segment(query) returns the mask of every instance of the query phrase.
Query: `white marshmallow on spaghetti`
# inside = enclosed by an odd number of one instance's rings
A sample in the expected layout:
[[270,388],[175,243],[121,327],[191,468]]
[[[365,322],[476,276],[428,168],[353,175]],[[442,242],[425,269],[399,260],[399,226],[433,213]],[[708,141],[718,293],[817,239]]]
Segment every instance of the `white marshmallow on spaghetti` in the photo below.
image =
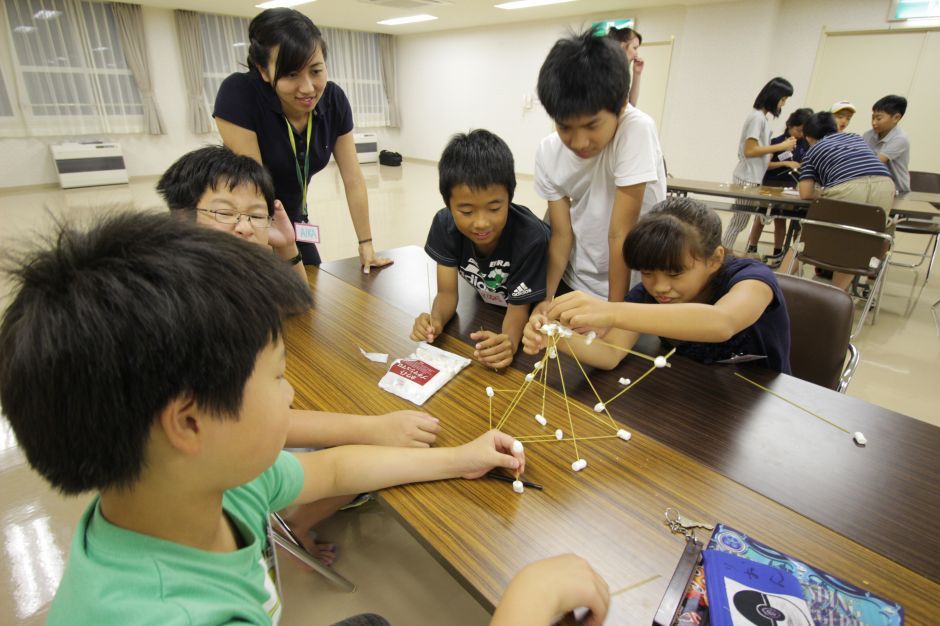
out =
[[562,440],[564,437],[563,431],[560,429],[556,429],[555,433],[555,438],[558,440]]
[[587,461],[584,459],[579,459],[573,462],[571,466],[573,470],[577,472],[583,470],[587,465]]
[[606,407],[605,403],[601,402],[598,402],[594,407],[594,411],[599,413],[604,412],[604,411]]
[[543,427],[547,425],[547,419],[541,414],[535,414],[534,419]]
[[491,398],[494,397],[495,393],[494,389],[492,387],[488,386],[486,388],[486,395]]
[[524,448],[522,443],[518,440],[514,440],[512,444],[511,449],[514,454],[521,454]]
[[524,492],[524,486],[521,480],[515,480],[512,484],[513,491],[520,494]]
[[657,356],[654,360],[654,365],[658,368],[662,368],[667,366],[667,361],[665,357],[663,356]]
[[627,386],[631,384],[631,380],[628,378],[620,378],[619,381],[618,381],[620,385]]
[[591,345],[591,344],[597,336],[597,333],[594,331],[589,331],[585,336],[585,344],[587,345]]
[[530,372],[525,377],[525,381],[527,382],[531,382],[534,380],[535,376],[534,374]]
[[539,361],[534,364],[534,369],[537,370],[541,369],[543,366],[543,365],[542,361]]
[[557,357],[557,352],[556,347],[552,346],[550,347],[549,347],[547,352],[549,357],[549,358],[554,359]]
[[632,437],[632,434],[624,429],[618,429],[617,434],[618,437],[625,441],[629,441]]

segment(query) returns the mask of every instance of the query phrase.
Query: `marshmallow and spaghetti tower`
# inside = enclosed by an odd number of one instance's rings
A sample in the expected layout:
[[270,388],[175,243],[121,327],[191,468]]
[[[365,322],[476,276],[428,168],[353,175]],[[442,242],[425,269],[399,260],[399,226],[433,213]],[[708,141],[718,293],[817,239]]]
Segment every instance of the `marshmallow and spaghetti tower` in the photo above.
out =
[[[544,324],[540,330],[548,339],[549,343],[541,360],[535,363],[532,371],[526,374],[524,381],[518,389],[502,389],[486,388],[489,408],[489,427],[502,430],[513,416],[522,400],[533,387],[541,394],[541,408],[533,417],[540,427],[549,430],[543,434],[514,437],[518,441],[524,443],[553,443],[570,442],[575,459],[570,466],[577,472],[587,467],[587,460],[582,457],[579,442],[618,438],[628,442],[632,435],[615,421],[608,409],[609,404],[634,387],[655,370],[669,366],[668,359],[676,350],[670,351],[667,355],[655,357],[609,343],[597,338],[593,332],[584,337],[588,344],[595,341],[644,359],[652,364],[635,382],[625,378],[618,379],[623,388],[606,401],[602,399],[567,340],[575,333],[569,328],[555,322]],[[559,347],[563,341],[598,402],[592,411],[569,400],[564,372],[559,359]],[[549,393],[559,396],[564,400],[565,414],[560,418],[553,417],[553,430],[549,426],[549,419],[546,415],[546,400]],[[607,435],[577,436],[576,415],[580,420],[586,416],[608,431]],[[498,418],[494,419],[494,398],[498,392],[513,394],[509,404]],[[561,388],[561,393],[547,384],[551,369],[557,369]]]

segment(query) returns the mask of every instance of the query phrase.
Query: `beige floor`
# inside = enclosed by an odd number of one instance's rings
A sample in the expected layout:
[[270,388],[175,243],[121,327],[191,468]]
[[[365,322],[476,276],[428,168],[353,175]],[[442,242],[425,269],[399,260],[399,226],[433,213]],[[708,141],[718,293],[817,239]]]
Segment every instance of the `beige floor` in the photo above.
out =
[[[339,593],[314,575],[303,573],[285,559],[283,568],[286,605],[283,625],[325,625],[357,612],[380,612],[394,623],[474,626],[487,623],[488,614],[400,525],[374,503],[357,511],[340,515],[325,525],[320,534],[340,544],[340,559],[336,569],[356,582],[360,588],[354,594]],[[51,491],[28,467],[5,421],[0,420],[0,539],[0,577],[6,582],[0,595],[0,624],[41,624],[65,564],[72,529],[88,497],[66,499]],[[929,308],[940,296],[940,268],[925,286],[922,272],[890,268],[879,323],[866,327],[857,342],[863,359],[848,394],[940,426],[940,387],[937,383],[940,360],[940,338]],[[127,186],[68,191],[49,188],[0,192],[0,248],[27,244],[46,233],[56,220],[87,220],[104,210],[157,210],[161,205],[153,189],[154,180],[139,180]],[[364,165],[369,190],[374,239],[379,248],[423,243],[431,216],[443,204],[437,190],[436,168],[428,163],[408,162],[401,169]],[[320,251],[326,260],[351,256],[355,251],[355,240],[336,169],[331,166],[315,178],[312,193],[313,220],[320,223],[323,240]],[[544,203],[535,196],[530,179],[521,177],[515,199],[541,213]],[[920,240],[900,239],[899,248],[922,246]]]

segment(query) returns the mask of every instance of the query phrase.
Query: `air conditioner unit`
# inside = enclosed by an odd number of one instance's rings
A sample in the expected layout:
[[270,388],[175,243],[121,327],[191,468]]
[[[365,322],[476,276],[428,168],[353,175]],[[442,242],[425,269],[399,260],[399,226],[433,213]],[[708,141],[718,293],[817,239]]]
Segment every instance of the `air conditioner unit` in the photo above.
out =
[[51,149],[61,187],[65,189],[103,185],[126,184],[129,180],[120,144],[95,141],[93,142],[71,142],[51,145]]
[[377,135],[374,133],[354,133],[354,138],[355,146],[359,163],[370,163],[378,161],[378,156]]

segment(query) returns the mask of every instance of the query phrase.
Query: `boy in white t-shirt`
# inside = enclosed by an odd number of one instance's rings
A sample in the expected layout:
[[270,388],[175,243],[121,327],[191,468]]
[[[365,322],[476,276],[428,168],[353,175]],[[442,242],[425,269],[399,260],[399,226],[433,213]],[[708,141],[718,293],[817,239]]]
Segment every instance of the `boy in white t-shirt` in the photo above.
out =
[[632,281],[623,258],[623,241],[641,214],[666,197],[666,188],[663,156],[653,119],[627,102],[631,79],[621,51],[612,41],[585,33],[556,41],[541,68],[537,85],[539,99],[556,125],[556,131],[542,140],[536,154],[535,178],[536,192],[547,201],[552,230],[547,273],[546,300],[533,311],[538,314],[555,295],[570,288],[585,291],[613,301],[622,301]]

